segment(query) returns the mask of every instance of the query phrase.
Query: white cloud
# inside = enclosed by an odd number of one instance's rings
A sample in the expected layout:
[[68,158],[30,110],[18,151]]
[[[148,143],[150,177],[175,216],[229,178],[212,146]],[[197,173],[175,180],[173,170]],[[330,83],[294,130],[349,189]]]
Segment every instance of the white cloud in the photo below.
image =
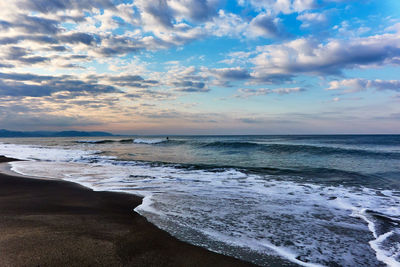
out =
[[243,18],[238,15],[231,13],[226,12],[223,10],[219,10],[218,16],[214,17],[212,21],[206,22],[204,28],[210,35],[214,35],[219,37],[226,36],[240,37],[246,31],[248,27],[248,23],[242,19]]
[[280,44],[262,46],[258,47],[256,56],[248,59],[254,64],[252,75],[261,81],[267,80],[271,77],[278,75],[282,75],[288,77],[302,73],[323,75],[330,74],[340,74],[343,69],[374,67],[392,64],[397,66],[400,62],[400,38],[399,34],[382,34],[363,38],[355,38],[348,40],[342,40],[332,39],[325,43],[321,43],[311,39],[302,38]]
[[263,13],[261,13],[256,16],[250,23],[249,31],[248,35],[253,36],[275,37],[279,36],[281,33],[281,31],[278,24],[279,23],[279,19],[270,15]]
[[219,0],[167,0],[168,5],[174,12],[177,17],[181,19],[188,19],[192,21],[200,21],[200,22],[208,20],[212,17],[217,15],[218,7],[221,1]]
[[249,88],[242,89],[238,89],[239,94],[235,95],[235,97],[242,98],[246,98],[254,96],[259,96],[271,94],[276,94],[283,95],[305,91],[305,89],[300,87],[294,87],[290,88],[281,88],[271,89],[267,88],[253,89],[247,89]]
[[210,90],[209,85],[209,77],[203,74],[201,70],[193,66],[186,67],[187,66],[176,65],[171,65],[167,71],[163,73],[155,73],[152,78],[159,81],[161,85],[167,86],[172,90],[178,92],[185,92],[189,93],[194,92],[207,92]]
[[320,13],[314,12],[316,13],[311,13],[307,12],[307,13],[300,14],[297,18],[298,20],[302,21],[302,27],[308,27],[322,24],[326,22],[327,20],[326,14],[324,13]]
[[315,0],[251,0],[249,1],[239,1],[239,4],[244,5],[249,4],[256,9],[276,13],[291,14],[289,13],[301,12],[315,8],[316,5]]
[[331,81],[327,90],[343,90],[344,93],[348,93],[361,91],[369,89],[384,90],[390,90],[400,92],[400,80],[382,80],[378,79],[374,80],[362,79],[356,78],[354,79],[348,79]]
[[312,9],[316,7],[316,4],[314,0],[294,0],[292,3],[293,6],[292,9],[297,12],[303,12],[303,11]]

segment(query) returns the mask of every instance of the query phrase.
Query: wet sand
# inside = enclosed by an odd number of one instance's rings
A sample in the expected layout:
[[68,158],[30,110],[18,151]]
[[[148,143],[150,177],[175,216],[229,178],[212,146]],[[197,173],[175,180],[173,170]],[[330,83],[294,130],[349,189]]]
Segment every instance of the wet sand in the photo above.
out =
[[[143,217],[132,210],[142,202],[140,197],[128,194],[105,192],[96,192],[76,184],[63,181],[55,181],[24,178],[0,173],[0,266],[255,266],[249,263],[238,260],[234,258],[214,253],[178,240],[150,223]],[[270,266],[282,266],[283,262],[271,258]],[[6,162],[10,160],[0,156],[0,162]]]

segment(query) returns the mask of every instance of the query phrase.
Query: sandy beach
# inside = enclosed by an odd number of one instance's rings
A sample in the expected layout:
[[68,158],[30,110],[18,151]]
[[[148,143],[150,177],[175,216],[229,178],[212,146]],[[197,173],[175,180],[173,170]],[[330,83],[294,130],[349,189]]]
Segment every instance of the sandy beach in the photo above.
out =
[[[91,190],[70,182],[33,179],[0,174],[0,266],[253,266],[248,263],[212,252],[180,241],[150,223],[132,210],[141,203],[141,198],[133,195],[107,192],[95,192]],[[10,160],[1,156],[1,162],[6,162]]]

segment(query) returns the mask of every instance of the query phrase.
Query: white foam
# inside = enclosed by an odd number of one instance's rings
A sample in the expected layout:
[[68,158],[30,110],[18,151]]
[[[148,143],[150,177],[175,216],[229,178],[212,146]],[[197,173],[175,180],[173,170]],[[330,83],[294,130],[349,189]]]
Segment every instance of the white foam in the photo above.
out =
[[223,241],[227,243],[246,248],[250,247],[251,248],[265,253],[265,249],[271,250],[286,259],[294,263],[307,267],[320,267],[325,266],[319,264],[307,262],[302,261],[297,259],[298,255],[289,249],[284,247],[274,245],[269,242],[265,240],[253,242],[255,241],[242,236],[239,238],[235,238],[231,236],[224,235],[218,232],[207,230],[208,231],[203,231],[205,234],[215,239]]
[[144,211],[149,212],[162,216],[162,213],[157,210],[158,209],[153,208],[154,201],[152,200],[152,196],[153,195],[149,194],[143,197],[142,204],[138,206],[134,209],[134,211],[140,213],[140,211]]
[[86,143],[93,144],[98,143],[104,140],[79,140],[75,142],[80,143]]
[[396,261],[394,257],[399,255],[400,251],[397,251],[397,253],[393,253],[391,257],[386,254],[390,254],[388,252],[380,248],[380,244],[393,234],[393,230],[377,237],[376,239],[369,242],[371,248],[375,250],[377,259],[383,262],[389,266],[392,267],[400,267],[400,262]]
[[155,144],[165,142],[168,140],[166,139],[141,139],[137,138],[139,139],[134,139],[134,141],[132,142],[139,144]]
[[0,143],[0,148],[1,154],[7,157],[15,158],[23,160],[31,160],[54,161],[58,162],[67,161],[76,161],[93,154],[97,153],[97,151],[86,151],[75,149],[70,149],[54,147],[44,147],[31,145],[15,144],[6,144]]
[[393,192],[392,192],[389,190],[382,190],[381,193],[386,196],[390,196],[388,197],[393,196]]
[[360,218],[367,222],[368,228],[372,234],[373,234],[374,238],[378,238],[378,236],[376,230],[375,224],[370,220],[369,220],[365,214],[365,213],[367,209],[363,208],[365,209],[358,210],[355,208],[353,208],[353,212],[352,212],[351,216]]
[[[107,157],[96,156],[96,163],[89,163],[94,151],[90,151],[22,145],[10,145],[0,144],[0,153],[12,157],[26,156],[30,160],[37,159],[42,161],[36,162],[11,162],[12,170],[32,176],[42,177],[72,181],[99,191],[110,191],[125,192],[144,196],[143,203],[134,210],[149,218],[159,227],[172,233],[182,239],[216,250],[211,243],[214,239],[230,246],[257,249],[263,253],[274,253],[303,266],[316,266],[334,261],[343,266],[361,265],[375,261],[375,255],[369,256],[366,247],[371,246],[376,253],[376,258],[383,262],[398,263],[383,250],[380,242],[387,239],[390,235],[379,235],[373,222],[367,218],[366,209],[390,215],[400,214],[398,193],[389,192],[379,195],[375,190],[368,188],[361,189],[339,186],[326,186],[275,180],[273,176],[250,175],[235,169],[229,169],[217,171],[199,170],[191,170],[169,166],[152,166],[146,163],[109,161]],[[369,231],[374,235],[375,240],[371,241],[366,238],[360,240],[368,231],[362,221],[359,222],[348,215],[360,218],[367,223]],[[186,234],[191,229],[207,235],[209,239],[204,239],[200,236]],[[352,230],[340,232],[331,231],[330,227]],[[297,259],[301,254],[308,262]],[[286,242],[291,239],[291,244]]]
[[370,241],[369,242],[371,248],[375,251],[377,259],[382,262],[383,262],[389,266],[394,267],[400,267],[400,262],[396,261],[395,257],[400,256],[400,244],[398,244],[398,249],[397,253],[391,252],[386,250],[382,248],[382,244],[386,239],[394,234],[394,232],[390,231],[380,235],[378,235],[374,222],[367,217],[366,214],[367,209],[357,210],[355,207],[353,210],[352,216],[362,218],[368,225],[368,227],[375,239]]

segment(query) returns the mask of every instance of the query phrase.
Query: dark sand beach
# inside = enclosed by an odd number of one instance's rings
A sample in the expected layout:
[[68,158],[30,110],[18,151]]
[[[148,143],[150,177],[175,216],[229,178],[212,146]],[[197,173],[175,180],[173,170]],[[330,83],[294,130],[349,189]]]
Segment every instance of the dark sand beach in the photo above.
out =
[[[178,240],[150,223],[132,210],[141,203],[141,198],[133,195],[107,192],[96,192],[73,183],[61,181],[53,181],[16,177],[0,173],[0,266],[251,266],[251,264],[229,257],[214,253]],[[0,162],[6,162],[10,159],[1,157]]]

